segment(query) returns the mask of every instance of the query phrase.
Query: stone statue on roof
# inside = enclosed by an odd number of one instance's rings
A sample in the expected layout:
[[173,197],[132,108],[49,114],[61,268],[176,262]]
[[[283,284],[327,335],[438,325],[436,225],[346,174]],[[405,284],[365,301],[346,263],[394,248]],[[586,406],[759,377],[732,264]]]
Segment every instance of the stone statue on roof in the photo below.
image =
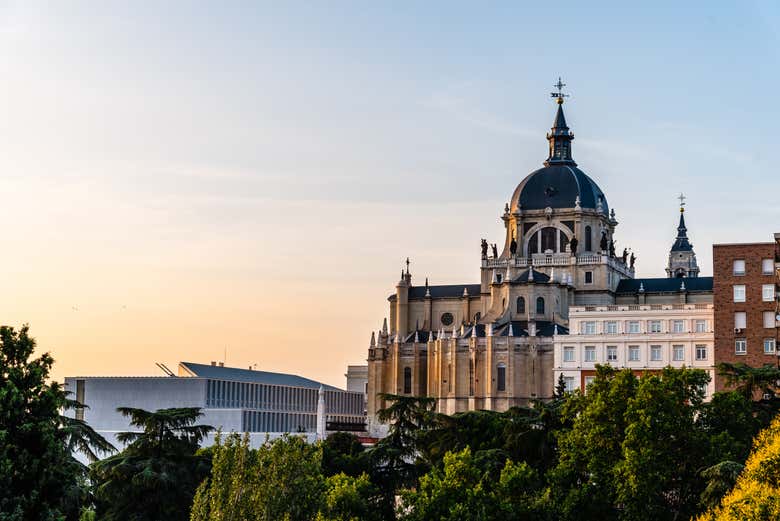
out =
[[510,245],[510,252],[513,257],[514,257],[517,251],[517,247],[518,245],[515,237],[513,235]]
[[578,240],[577,240],[576,236],[571,239],[570,243],[570,251],[572,256],[576,256],[578,244]]
[[488,244],[485,238],[481,239],[481,254],[482,258],[486,258],[487,256],[488,248]]
[[498,246],[494,243],[491,247],[492,247],[493,258],[498,258],[497,247]]

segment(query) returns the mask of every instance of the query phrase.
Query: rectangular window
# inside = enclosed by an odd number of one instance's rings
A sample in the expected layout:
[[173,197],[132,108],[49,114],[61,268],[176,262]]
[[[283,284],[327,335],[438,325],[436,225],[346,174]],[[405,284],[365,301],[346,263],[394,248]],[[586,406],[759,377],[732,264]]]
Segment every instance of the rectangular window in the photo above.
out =
[[772,311],[763,311],[763,328],[775,328],[775,313]]
[[702,361],[707,359],[707,349],[706,345],[696,345],[696,360],[701,361]]
[[735,342],[735,353],[738,355],[745,355],[746,353],[746,339],[736,339]]
[[567,392],[570,392],[574,391],[574,377],[564,377],[565,388]]
[[672,324],[673,326],[673,332],[676,333],[683,333],[684,331],[684,321],[682,320],[674,320]]
[[746,329],[746,312],[735,312],[734,317],[734,325],[735,329]]
[[775,300],[775,284],[763,284],[762,287],[762,300],[766,302],[771,302]]
[[695,323],[696,331],[698,333],[702,333],[706,332],[706,320],[701,319],[697,319]]
[[497,370],[497,383],[498,391],[506,391],[506,368],[503,364],[499,364]]
[[589,335],[597,334],[596,333],[596,322],[590,321],[583,323],[583,333]]
[[774,354],[775,352],[775,339],[773,338],[766,338],[768,339],[764,339],[764,353],[767,354]]
[[640,360],[640,350],[639,346],[629,346],[629,361],[634,361],[636,362]]
[[585,361],[588,362],[595,362],[596,360],[596,350],[595,346],[586,346],[585,349]]
[[593,272],[591,271],[586,271],[585,274],[585,284],[592,284],[593,282]]
[[745,302],[746,298],[746,289],[745,285],[733,285],[733,302]]
[[684,346],[680,345],[674,345],[673,348],[673,360],[676,361],[684,361]]
[[775,267],[774,266],[774,260],[772,259],[763,259],[762,262],[762,274],[767,275],[773,275]]
[[649,322],[648,329],[650,333],[660,333],[661,331],[661,321],[659,320],[654,320]]
[[662,359],[662,353],[661,346],[657,345],[653,345],[652,347],[651,345],[651,361],[661,361]]
[[615,346],[608,346],[607,349],[607,354],[606,359],[608,362],[612,362],[617,361],[617,347]]
[[564,347],[564,362],[573,362],[575,359],[575,352],[574,347],[569,346],[565,346],[567,347]]
[[733,274],[737,276],[740,276],[745,275],[745,260],[741,259],[738,259],[733,261]]
[[606,322],[606,333],[609,334],[617,334],[618,332],[618,325],[616,321],[610,321]]
[[635,334],[639,334],[640,332],[640,322],[638,321],[630,321],[629,324],[629,333]]

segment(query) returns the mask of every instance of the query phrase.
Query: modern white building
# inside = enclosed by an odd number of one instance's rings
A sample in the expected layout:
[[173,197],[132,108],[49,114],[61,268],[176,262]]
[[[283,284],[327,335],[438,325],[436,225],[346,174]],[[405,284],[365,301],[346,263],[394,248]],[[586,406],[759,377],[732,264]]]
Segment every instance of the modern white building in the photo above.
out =
[[[350,392],[295,375],[226,367],[215,362],[209,365],[181,361],[177,375],[169,371],[169,376],[153,377],[111,377],[93,376],[65,378],[65,386],[79,402],[84,403],[88,408],[69,411],[65,413],[84,420],[116,446],[120,447],[115,438],[117,433],[132,430],[126,418],[116,411],[118,407],[139,408],[152,411],[165,408],[198,407],[204,414],[198,423],[210,425],[225,432],[248,432],[252,446],[260,446],[268,436],[273,438],[284,433],[302,433],[312,440],[327,434],[319,431],[352,431],[359,433],[365,430],[365,400],[363,392]],[[213,442],[213,434],[206,443]],[[319,404],[321,392],[323,403]],[[322,417],[318,419],[318,408]]]
[[554,336],[554,350],[555,380],[562,374],[568,390],[585,389],[596,373],[595,368],[597,364],[608,364],[616,368],[629,368],[638,374],[648,371],[659,371],[667,366],[700,368],[709,372],[712,379],[707,390],[708,398],[714,391],[714,306],[710,303],[698,303],[676,304],[638,304],[570,307],[570,334]]

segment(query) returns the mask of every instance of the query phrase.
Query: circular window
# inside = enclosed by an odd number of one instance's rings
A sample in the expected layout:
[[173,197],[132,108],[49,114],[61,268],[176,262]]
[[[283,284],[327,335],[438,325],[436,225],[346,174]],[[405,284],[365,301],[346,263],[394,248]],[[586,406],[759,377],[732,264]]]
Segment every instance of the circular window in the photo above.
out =
[[441,315],[441,323],[446,326],[452,325],[454,318],[452,314],[448,312],[445,313]]

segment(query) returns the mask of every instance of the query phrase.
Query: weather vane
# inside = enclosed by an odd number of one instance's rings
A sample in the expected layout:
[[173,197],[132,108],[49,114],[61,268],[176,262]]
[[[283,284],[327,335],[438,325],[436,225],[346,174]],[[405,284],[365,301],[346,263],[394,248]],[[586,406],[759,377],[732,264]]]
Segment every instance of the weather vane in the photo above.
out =
[[686,203],[684,202],[686,198],[682,192],[681,192],[679,196],[677,197],[680,201],[680,211],[683,212],[684,212],[684,207]]
[[563,104],[565,97],[569,97],[569,94],[564,94],[562,91],[566,84],[562,82],[561,76],[559,77],[557,83],[553,85],[559,92],[552,92],[550,96],[556,100],[558,104]]

